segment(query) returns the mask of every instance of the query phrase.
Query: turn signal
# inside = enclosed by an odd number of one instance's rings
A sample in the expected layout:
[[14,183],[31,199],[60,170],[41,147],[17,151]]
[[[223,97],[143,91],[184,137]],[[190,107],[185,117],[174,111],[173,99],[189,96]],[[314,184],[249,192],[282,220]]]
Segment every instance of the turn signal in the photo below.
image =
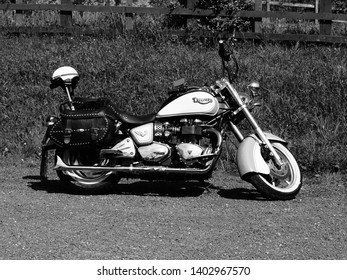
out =
[[46,122],[48,126],[51,126],[59,119],[54,116],[50,116],[46,118]]
[[251,94],[252,98],[254,98],[258,96],[260,96],[260,86],[258,82],[253,82],[247,86]]

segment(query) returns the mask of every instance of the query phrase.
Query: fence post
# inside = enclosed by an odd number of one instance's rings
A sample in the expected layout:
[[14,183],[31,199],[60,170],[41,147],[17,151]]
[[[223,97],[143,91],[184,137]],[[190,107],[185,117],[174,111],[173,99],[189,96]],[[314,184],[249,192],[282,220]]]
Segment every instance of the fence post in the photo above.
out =
[[[271,0],[265,0],[266,7],[266,11],[269,12],[271,11]],[[263,18],[262,22],[266,24],[271,22],[271,19],[269,18]]]
[[[60,11],[60,24],[65,28],[72,28],[72,11]],[[63,5],[64,4],[72,5],[73,4],[73,0],[61,0],[61,4]]]
[[[131,13],[126,13],[125,16],[125,30],[128,31],[133,30],[134,28],[134,21],[133,14]],[[133,0],[127,0],[126,3],[127,6],[132,6],[133,2]]]
[[[186,3],[186,8],[192,10],[194,10],[196,2],[198,1],[196,0],[187,0]],[[190,17],[187,20],[187,24],[186,24],[188,28],[194,27],[194,26],[197,22],[198,21],[194,18]]]
[[[330,20],[321,20],[319,21],[320,25],[320,34],[323,35],[331,35],[332,27],[332,21]],[[331,13],[332,11],[332,1],[330,0],[320,0],[319,3],[319,12],[322,13]]]
[[266,11],[271,11],[271,0],[266,0]]
[[[24,15],[22,10],[16,10],[16,14],[15,19],[16,26],[21,26],[23,25],[23,21]],[[23,0],[16,0],[15,3],[18,4],[22,4],[23,2]]]
[[[315,0],[315,13],[318,14],[319,12],[319,0]],[[318,26],[319,22],[316,18],[315,23],[316,24],[317,24]]]
[[[257,33],[261,33],[262,18],[254,18],[254,32]],[[262,0],[255,0],[255,11],[262,11]]]

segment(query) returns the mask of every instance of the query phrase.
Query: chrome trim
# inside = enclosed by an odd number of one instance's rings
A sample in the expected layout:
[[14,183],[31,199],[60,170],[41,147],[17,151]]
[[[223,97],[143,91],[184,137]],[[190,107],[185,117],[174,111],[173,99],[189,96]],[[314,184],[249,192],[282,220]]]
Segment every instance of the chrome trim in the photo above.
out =
[[204,169],[192,168],[174,168],[162,166],[143,166],[139,167],[131,165],[129,166],[116,166],[112,167],[104,166],[73,166],[65,164],[61,158],[58,155],[56,159],[56,164],[54,170],[68,171],[69,170],[77,170],[100,171],[124,172],[135,172],[133,173],[139,172],[143,173],[144,172],[161,172],[168,173],[185,174],[189,173],[190,174],[204,174],[210,171],[210,170],[214,165],[212,164],[208,167]]

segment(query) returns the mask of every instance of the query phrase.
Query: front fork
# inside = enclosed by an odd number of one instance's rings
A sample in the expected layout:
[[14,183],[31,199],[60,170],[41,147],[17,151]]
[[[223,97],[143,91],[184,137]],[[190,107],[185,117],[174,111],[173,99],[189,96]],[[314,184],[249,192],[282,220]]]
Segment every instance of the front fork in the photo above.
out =
[[[273,158],[276,165],[279,168],[284,164],[281,158],[273,147],[269,140],[256,121],[246,106],[243,106],[242,112],[245,116],[254,130],[256,134],[269,150],[270,152],[270,156]],[[244,139],[244,137],[238,128],[234,123],[230,122],[230,126],[234,134],[239,142],[242,142]]]
[[270,156],[274,159],[275,163],[279,169],[283,164],[284,164],[281,158],[273,147],[269,140],[264,133],[248,109],[249,108],[245,108],[243,111],[244,114],[255,131],[256,134],[259,138],[266,146],[269,150],[270,152]]
[[[234,112],[232,113],[235,115],[241,113],[245,114],[244,115],[247,119],[259,138],[266,146],[270,151],[270,156],[274,159],[275,165],[279,168],[284,164],[276,151],[273,147],[268,139],[262,130],[259,126],[247,107],[247,106],[231,83],[225,79],[221,80],[224,82],[221,86],[222,88],[225,83],[225,85],[232,96],[235,101],[239,106],[239,108]],[[231,123],[231,127],[234,132],[234,133],[239,141],[242,142],[244,138],[239,130],[235,125]]]

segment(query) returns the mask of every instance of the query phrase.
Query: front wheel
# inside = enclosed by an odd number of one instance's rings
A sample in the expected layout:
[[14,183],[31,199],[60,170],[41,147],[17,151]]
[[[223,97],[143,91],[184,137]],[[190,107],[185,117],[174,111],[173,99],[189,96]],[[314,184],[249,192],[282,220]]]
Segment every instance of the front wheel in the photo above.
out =
[[[108,190],[111,186],[118,183],[119,179],[116,175],[111,172],[107,171],[78,171],[80,170],[59,171],[58,169],[57,174],[60,179],[61,180],[66,183],[75,190],[80,191],[87,193],[96,193],[102,191]],[[97,165],[106,166],[110,165],[109,160],[104,160],[102,161],[98,160],[98,154],[92,151],[81,151],[63,150],[56,150],[56,155],[60,157],[67,165],[85,165],[90,166]]]
[[248,180],[256,189],[272,199],[286,200],[293,199],[297,195],[301,188],[302,182],[302,178],[300,169],[294,157],[286,147],[279,143],[272,143],[274,148],[284,163],[281,167],[277,167],[272,159],[268,156],[266,156],[262,153],[263,157],[270,169],[270,174],[266,175],[255,173],[249,174]]

